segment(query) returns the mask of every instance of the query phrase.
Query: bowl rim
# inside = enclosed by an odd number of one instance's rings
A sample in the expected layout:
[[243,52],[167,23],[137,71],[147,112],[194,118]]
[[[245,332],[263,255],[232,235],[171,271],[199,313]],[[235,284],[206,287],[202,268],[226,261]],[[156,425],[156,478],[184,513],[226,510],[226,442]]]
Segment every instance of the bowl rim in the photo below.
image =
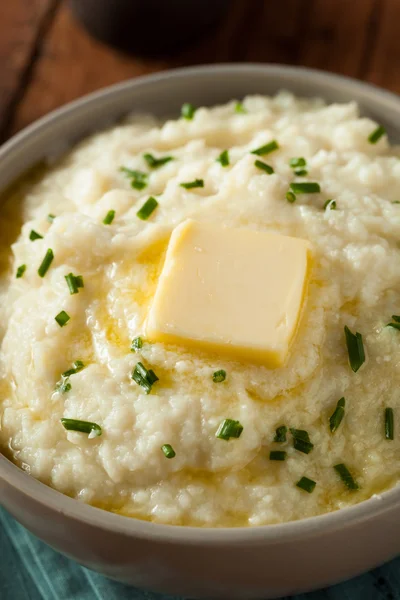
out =
[[[180,543],[188,545],[249,544],[279,543],[323,534],[371,520],[394,509],[400,502],[400,485],[349,507],[296,521],[258,526],[234,527],[199,527],[170,525],[147,521],[114,513],[90,505],[65,495],[30,476],[0,453],[0,479],[23,494],[27,500],[37,502],[45,508],[82,523],[113,533],[128,537],[134,536],[144,539]],[[352,90],[373,98],[377,102],[400,113],[400,99],[396,94],[353,78],[306,67],[249,63],[227,64],[222,63],[172,69],[152,74],[133,78],[98,90],[66,104],[42,117],[19,132],[0,147],[0,161],[23,142],[37,133],[41,128],[63,119],[91,103],[146,84],[173,78],[179,83],[180,78],[210,74],[247,72],[262,77],[275,76],[284,74],[295,79],[306,77],[329,88],[338,85],[350,94]]]

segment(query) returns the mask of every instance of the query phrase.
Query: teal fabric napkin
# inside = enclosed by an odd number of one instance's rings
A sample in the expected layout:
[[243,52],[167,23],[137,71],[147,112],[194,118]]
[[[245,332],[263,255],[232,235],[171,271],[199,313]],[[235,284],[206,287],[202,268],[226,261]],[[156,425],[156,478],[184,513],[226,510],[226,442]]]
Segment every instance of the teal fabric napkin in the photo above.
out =
[[[53,550],[28,532],[4,511],[0,509],[0,600],[184,600],[165,595],[161,595],[143,591],[114,582],[96,573],[82,567]],[[345,583],[315,592],[293,596],[291,600],[400,600],[400,557],[381,567]]]

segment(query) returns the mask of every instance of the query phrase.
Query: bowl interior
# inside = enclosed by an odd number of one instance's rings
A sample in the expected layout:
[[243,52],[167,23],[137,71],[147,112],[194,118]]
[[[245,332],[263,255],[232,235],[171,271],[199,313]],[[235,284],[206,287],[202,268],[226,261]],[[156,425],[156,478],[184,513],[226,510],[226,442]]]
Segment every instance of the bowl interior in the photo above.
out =
[[[386,128],[392,141],[400,142],[400,101],[395,95],[353,80],[317,71],[299,68],[242,64],[238,65],[221,65],[182,69],[125,82],[87,96],[56,111],[38,121],[14,137],[0,149],[0,192],[25,171],[39,161],[57,157],[79,140],[93,132],[111,125],[130,112],[151,113],[159,117],[178,116],[182,103],[190,102],[197,106],[218,104],[250,94],[273,94],[284,88],[300,96],[319,96],[330,102],[344,102],[355,101],[359,103],[362,115],[372,117]],[[1,479],[39,501],[78,518],[94,521],[104,528],[108,527],[129,533],[130,527],[145,535],[166,530],[170,536],[172,527],[147,523],[112,514],[84,505],[68,498],[32,479],[0,455],[0,490]],[[378,503],[372,499],[341,511],[308,519],[308,528],[320,530],[325,522],[326,528],[336,527],[346,519],[365,519],[399,501],[400,488],[383,494]],[[257,539],[256,529],[264,537],[278,535],[301,536],[303,521],[251,529],[252,540]],[[222,530],[198,530],[194,535],[193,528],[183,528],[194,538],[221,539]],[[229,533],[233,541],[251,533],[242,529],[243,535],[236,530]],[[176,537],[187,536],[181,528],[174,528]]]

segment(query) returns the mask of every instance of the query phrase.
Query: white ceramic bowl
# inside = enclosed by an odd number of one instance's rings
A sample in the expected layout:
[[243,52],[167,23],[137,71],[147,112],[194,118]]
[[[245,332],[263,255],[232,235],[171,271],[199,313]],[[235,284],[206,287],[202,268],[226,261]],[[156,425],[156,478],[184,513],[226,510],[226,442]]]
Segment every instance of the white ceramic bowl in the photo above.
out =
[[[145,522],[109,513],[69,498],[40,483],[0,456],[0,503],[20,522],[45,542],[84,565],[111,577],[137,586],[193,598],[235,599],[274,598],[328,585],[355,575],[395,556],[400,550],[400,487],[352,507],[334,513],[285,524],[251,528],[217,529],[168,526]],[[14,137],[0,149],[0,191],[39,159],[59,154],[84,136],[115,121],[130,111],[150,112],[160,116],[177,115],[183,102],[188,101],[196,105],[211,105],[253,93],[271,94],[284,87],[299,95],[324,97],[328,101],[358,101],[362,111],[384,125],[393,141],[400,141],[400,99],[382,90],[348,79],[308,69],[241,64],[182,69],[125,82],[86,97],[50,114]]]

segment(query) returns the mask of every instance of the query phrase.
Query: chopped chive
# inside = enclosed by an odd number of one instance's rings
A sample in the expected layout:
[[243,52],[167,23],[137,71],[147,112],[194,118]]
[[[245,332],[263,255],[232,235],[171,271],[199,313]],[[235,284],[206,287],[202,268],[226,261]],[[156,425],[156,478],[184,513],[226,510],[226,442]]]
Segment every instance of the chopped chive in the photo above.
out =
[[154,383],[159,379],[152,369],[147,370],[142,363],[138,362],[135,367],[132,373],[131,377],[137,384],[143,388],[146,394],[149,394],[151,390]]
[[70,376],[79,372],[85,367],[84,363],[80,360],[76,360],[78,361],[74,361],[73,366],[72,368],[62,373],[62,377],[70,377]]
[[56,385],[55,389],[60,392],[63,393],[69,392],[72,387],[69,378],[73,375],[81,371],[85,366],[81,360],[77,360],[73,362],[73,367],[62,373],[60,381]]
[[324,203],[323,208],[326,210],[328,208],[331,210],[336,210],[337,206],[336,201],[332,199],[329,199]]
[[268,154],[274,151],[279,149],[279,145],[277,141],[276,140],[272,140],[272,141],[252,151],[251,152],[251,153],[256,155],[261,156]]
[[215,372],[214,372],[213,376],[213,380],[216,384],[217,383],[225,381],[226,377],[226,371],[222,369]]
[[195,180],[191,182],[186,182],[178,184],[185,189],[202,188],[204,187],[204,180],[202,179],[195,179]]
[[400,323],[396,322],[391,322],[386,325],[386,327],[390,327],[400,330]]
[[379,140],[386,132],[385,128],[382,126],[378,126],[368,137],[368,141],[372,144],[376,144]]
[[311,442],[307,431],[298,429],[290,428],[290,431],[293,437],[293,445],[295,449],[308,455],[312,450],[314,446]]
[[353,334],[346,325],[344,328],[347,348],[348,351],[349,361],[352,371],[356,373],[365,361],[365,354],[362,337],[360,333]]
[[306,166],[306,160],[302,157],[293,157],[295,158],[291,158],[289,162],[290,165],[293,169]]
[[270,451],[269,458],[269,460],[276,461],[284,461],[286,458],[286,452],[284,451]]
[[69,378],[62,378],[60,382],[56,385],[56,390],[63,394],[69,392],[72,388],[72,386],[70,382],[69,383]]
[[62,311],[56,315],[55,319],[56,321],[59,325],[61,327],[65,326],[70,319],[70,316],[64,311]]
[[195,108],[193,104],[189,103],[184,103],[181,108],[181,116],[187,120],[192,120],[197,109]]
[[70,292],[71,295],[74,294],[78,293],[78,288],[76,284],[74,275],[71,273],[69,273],[65,278],[67,282]]
[[347,467],[342,463],[338,464],[333,467],[345,485],[351,490],[356,490],[360,489],[358,484],[354,479]]
[[158,204],[157,200],[153,197],[149,197],[142,207],[141,207],[137,213],[137,217],[141,219],[142,220],[147,220],[154,211],[157,208]]
[[294,172],[295,175],[300,177],[309,175],[308,174],[308,171],[305,169],[295,169]]
[[296,486],[305,491],[308,493],[312,493],[314,490],[316,486],[316,482],[304,476],[296,483]]
[[271,166],[264,162],[259,160],[256,160],[254,164],[258,169],[262,170],[268,174],[272,174],[274,173],[274,169]]
[[318,183],[312,182],[294,182],[290,184],[290,187],[293,193],[298,194],[319,193],[320,191],[320,186]]
[[286,198],[288,202],[293,203],[296,201],[296,196],[293,192],[289,191],[286,194]]
[[103,220],[103,224],[108,225],[112,223],[114,219],[115,215],[115,210],[109,210]]
[[134,352],[138,352],[143,346],[143,341],[141,337],[139,336],[132,340],[131,347],[131,351]]
[[143,157],[147,164],[148,164],[149,168],[156,169],[175,159],[171,156],[160,157],[158,158],[154,157],[153,155],[149,153],[144,153]]
[[29,237],[30,240],[33,241],[37,240],[38,239],[43,239],[43,236],[35,231],[36,230],[31,230]]
[[166,458],[171,459],[175,457],[176,455],[176,454],[174,450],[170,444],[164,444],[161,448],[161,449],[164,454]]
[[82,276],[76,276],[71,273],[65,276],[65,278],[71,295],[78,293],[79,289],[84,287],[83,278]]
[[229,166],[230,162],[229,158],[229,154],[228,150],[225,150],[221,152],[221,153],[216,160],[216,161],[220,163],[222,167],[224,167]]
[[396,315],[392,315],[393,322],[394,321],[400,323],[400,316]]
[[239,438],[243,430],[243,426],[241,425],[239,421],[234,420],[230,419],[224,419],[220,424],[215,434],[217,438],[222,439],[227,441],[231,438]]
[[247,111],[244,106],[242,102],[237,102],[235,105],[235,112],[241,114],[247,114]]
[[17,269],[16,274],[16,278],[22,278],[26,270],[26,264],[21,264]]
[[392,408],[387,407],[386,409],[385,407],[385,438],[389,440],[393,440],[394,438],[394,412]]
[[337,430],[343,419],[345,412],[345,399],[343,396],[337,403],[336,409],[329,419],[330,432],[334,433]]
[[276,431],[275,436],[273,441],[276,442],[281,443],[286,442],[288,428],[284,425],[280,426],[276,429]]
[[400,204],[400,201],[398,200],[394,200],[396,201],[392,201],[392,204]]
[[48,214],[47,217],[47,221],[51,223],[53,222],[56,217],[54,214]]
[[101,436],[102,432],[102,428],[97,424],[92,422],[66,418],[61,418],[61,422],[65,429],[69,431],[74,431],[81,432],[89,434],[90,438],[94,437]]
[[120,167],[120,171],[124,173],[131,181],[131,187],[137,190],[142,190],[147,186],[148,182],[148,174],[142,171],[138,170],[133,170],[126,167]]
[[43,278],[47,272],[54,258],[54,255],[52,249],[48,249],[44,258],[40,266],[39,267],[38,272],[39,276]]

